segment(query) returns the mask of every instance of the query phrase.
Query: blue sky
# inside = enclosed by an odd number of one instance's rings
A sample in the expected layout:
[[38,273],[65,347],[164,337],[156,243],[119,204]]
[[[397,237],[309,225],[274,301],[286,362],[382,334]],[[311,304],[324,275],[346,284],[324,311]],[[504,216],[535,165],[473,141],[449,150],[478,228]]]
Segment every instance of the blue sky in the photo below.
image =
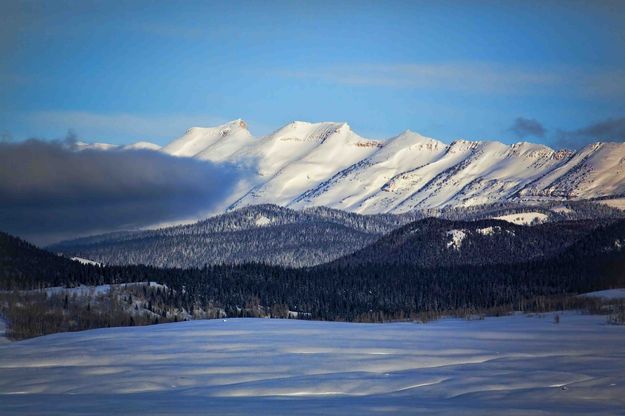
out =
[[70,129],[88,141],[126,143],[146,139],[163,145],[193,125],[208,126],[238,118],[246,119],[253,134],[264,135],[290,121],[348,121],[356,132],[368,137],[387,138],[407,129],[447,141],[460,137],[470,139],[495,139],[510,143],[522,139],[558,146],[565,135],[611,134],[622,140],[625,111],[625,1],[534,1],[407,1],[298,1],[160,2],[70,1],[21,2],[3,0],[0,5],[0,129],[6,139],[21,140],[29,137],[60,138]]

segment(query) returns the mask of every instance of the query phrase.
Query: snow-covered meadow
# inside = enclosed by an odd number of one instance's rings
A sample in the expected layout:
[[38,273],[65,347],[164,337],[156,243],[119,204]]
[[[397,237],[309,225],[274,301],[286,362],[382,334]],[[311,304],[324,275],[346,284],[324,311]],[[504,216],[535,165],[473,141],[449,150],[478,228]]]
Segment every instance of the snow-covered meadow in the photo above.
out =
[[357,324],[290,320],[238,319],[193,321],[144,327],[116,328],[57,334],[14,343],[0,343],[0,414],[16,414],[266,414],[459,414],[623,414],[625,407],[625,327],[606,324],[606,317],[564,313],[556,324],[553,314],[528,316],[522,315],[476,320],[445,319],[428,323]]

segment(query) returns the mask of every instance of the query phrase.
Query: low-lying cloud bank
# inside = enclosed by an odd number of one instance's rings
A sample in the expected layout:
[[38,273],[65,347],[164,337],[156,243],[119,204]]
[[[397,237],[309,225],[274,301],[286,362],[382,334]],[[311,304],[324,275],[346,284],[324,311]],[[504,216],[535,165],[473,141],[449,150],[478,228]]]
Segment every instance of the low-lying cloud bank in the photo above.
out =
[[179,158],[152,151],[101,151],[95,150],[73,151],[64,143],[59,141],[51,142],[32,139],[21,143],[0,143],[0,230],[19,235],[38,244],[47,244],[61,239],[93,232],[103,232],[189,218],[208,211],[226,197],[240,179],[241,173],[230,166],[214,164],[187,158]]

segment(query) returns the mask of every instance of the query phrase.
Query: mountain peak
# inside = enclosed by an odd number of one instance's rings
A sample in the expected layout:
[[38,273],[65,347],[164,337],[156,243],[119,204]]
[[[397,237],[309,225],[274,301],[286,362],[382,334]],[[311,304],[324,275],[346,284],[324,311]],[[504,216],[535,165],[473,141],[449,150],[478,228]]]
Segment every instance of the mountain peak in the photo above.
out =
[[236,119],[215,127],[194,127],[186,131],[184,135],[173,141],[163,148],[164,152],[175,156],[192,157],[196,157],[204,160],[221,161],[228,157],[252,138],[251,134],[247,129],[247,124],[241,119]]
[[[370,214],[388,212],[402,213],[418,209],[470,206],[528,199],[533,201],[554,198],[576,198],[615,197],[625,194],[625,179],[624,175],[625,143],[593,142],[577,152],[556,151],[544,145],[523,141],[509,145],[498,141],[477,141],[458,139],[447,144],[407,129],[398,135],[382,142],[359,136],[346,122],[316,122],[294,121],[255,141],[243,119],[235,119],[218,126],[192,129],[161,150],[165,153],[221,163],[228,162],[250,170],[250,175],[224,203],[233,207],[269,203],[298,209],[313,206],[324,206]],[[89,148],[106,146],[80,144],[76,147]]]
[[243,119],[240,118],[235,120],[228,122],[227,125],[234,127],[236,127],[247,130],[248,125],[247,124]]
[[388,148],[392,147],[395,148],[418,146],[422,149],[434,150],[445,145],[439,141],[422,135],[411,130],[407,129],[398,135],[389,139],[384,142],[384,146]]
[[510,150],[511,154],[524,156],[532,158],[538,158],[542,157],[553,156],[555,152],[553,149],[545,145],[532,143],[525,141],[521,141],[510,145]]
[[239,119],[232,120],[216,126],[208,127],[195,126],[188,129],[185,133],[189,133],[195,131],[221,130],[230,128],[241,129],[247,129],[247,123],[243,119],[239,118]]

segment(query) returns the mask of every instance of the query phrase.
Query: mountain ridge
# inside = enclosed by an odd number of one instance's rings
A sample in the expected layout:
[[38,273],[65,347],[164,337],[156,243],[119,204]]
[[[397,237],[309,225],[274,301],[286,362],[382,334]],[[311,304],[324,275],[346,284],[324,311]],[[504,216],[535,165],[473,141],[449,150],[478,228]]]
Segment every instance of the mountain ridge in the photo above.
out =
[[222,264],[259,263],[305,267],[328,262],[372,243],[382,235],[418,217],[414,215],[384,215],[366,216],[319,207],[302,210],[295,210],[274,205],[259,205],[243,208],[191,224],[150,230],[118,232],[65,241],[48,247],[51,251],[65,254],[78,253],[83,257],[110,265],[141,264],[159,267],[174,267],[183,268]]
[[[224,264],[260,263],[293,267],[309,267],[337,260],[337,264],[363,263],[375,258],[378,264],[409,262],[424,267],[433,266],[425,260],[445,259],[451,265],[460,264],[500,262],[504,263],[558,252],[572,243],[591,228],[625,216],[597,204],[569,203],[567,207],[557,206],[537,208],[529,212],[518,206],[483,207],[479,209],[446,210],[438,220],[423,212],[363,215],[324,207],[315,207],[297,210],[269,204],[244,207],[190,224],[153,229],[110,233],[64,241],[46,248],[69,257],[79,257],[110,265],[142,264],[151,266],[184,268]],[[359,252],[360,260],[348,259],[351,255]],[[397,248],[409,240],[414,240],[402,249]]]
[[508,145],[498,141],[476,141],[457,139],[448,144],[408,130],[386,140],[378,140],[362,137],[352,130],[348,123],[294,121],[258,139],[250,133],[242,118],[215,127],[193,127],[159,150],[170,155],[230,164],[253,171],[245,186],[231,194],[224,205],[229,210],[253,205],[274,204],[295,209],[322,206],[363,214],[402,213],[416,210],[474,206],[493,203],[516,202],[590,200],[600,198],[615,198],[625,195],[625,143],[599,142],[589,144],[576,152],[523,141]]
[[410,264],[425,268],[467,265],[510,264],[548,258],[565,251],[599,227],[612,224],[622,220],[587,220],[548,222],[532,226],[514,224],[507,221],[496,219],[484,219],[472,221],[435,218],[425,218],[404,225],[383,236],[375,242],[352,253],[335,260],[332,264],[344,266],[375,264]]

